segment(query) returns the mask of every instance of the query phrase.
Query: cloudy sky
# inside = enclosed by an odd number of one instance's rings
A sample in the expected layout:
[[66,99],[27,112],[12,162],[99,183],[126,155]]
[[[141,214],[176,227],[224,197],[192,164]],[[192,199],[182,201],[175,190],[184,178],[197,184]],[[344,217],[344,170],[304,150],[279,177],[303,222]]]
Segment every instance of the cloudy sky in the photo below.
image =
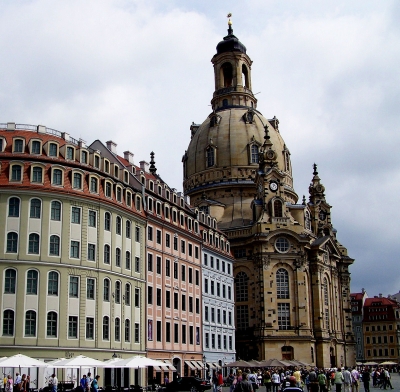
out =
[[227,12],[232,12],[234,32],[247,47],[247,53],[253,59],[252,76],[253,91],[258,93],[258,108],[268,119],[276,115],[280,121],[280,131],[291,153],[296,191],[301,198],[307,191],[312,175],[312,164],[316,162],[332,211],[332,219],[340,240],[356,260],[352,268],[352,292],[365,288],[370,296],[394,294],[400,290],[399,245],[400,221],[400,156],[398,152],[400,137],[400,1],[339,0],[335,1],[207,0],[12,0],[0,3],[0,121],[45,125],[91,142],[96,139],[116,141],[119,154],[128,149],[135,154],[135,162],[148,159],[154,149],[159,174],[173,187],[182,190],[182,156],[190,140],[190,123],[202,123],[209,113],[214,84],[211,60],[217,44],[227,32]]

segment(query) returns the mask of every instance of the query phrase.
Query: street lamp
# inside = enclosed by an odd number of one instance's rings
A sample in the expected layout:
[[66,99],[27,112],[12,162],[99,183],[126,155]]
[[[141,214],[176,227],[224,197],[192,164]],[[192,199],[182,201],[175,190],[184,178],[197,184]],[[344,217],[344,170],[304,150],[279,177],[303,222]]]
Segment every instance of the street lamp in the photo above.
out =
[[206,379],[206,357],[207,356],[203,355],[204,372],[204,379]]

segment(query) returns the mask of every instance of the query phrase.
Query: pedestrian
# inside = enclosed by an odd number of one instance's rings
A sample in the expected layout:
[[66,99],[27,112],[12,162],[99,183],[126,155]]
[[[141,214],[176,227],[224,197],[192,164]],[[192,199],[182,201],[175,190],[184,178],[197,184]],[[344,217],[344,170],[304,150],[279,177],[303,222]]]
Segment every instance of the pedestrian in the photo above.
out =
[[354,392],[358,392],[359,388],[358,389],[360,375],[358,371],[354,365],[351,372],[351,391]]
[[7,377],[7,381],[5,389],[6,392],[12,392],[13,390],[13,384],[14,386],[13,380],[11,376],[12,375],[8,375]]
[[344,379],[344,392],[350,392],[352,380],[350,371],[349,371],[347,366],[346,365],[343,372],[342,372]]
[[327,378],[322,368],[318,375],[318,379],[319,391],[322,392],[327,392]]
[[100,377],[99,375],[96,375],[91,384],[91,392],[98,392],[99,387],[98,382],[98,381]]
[[336,371],[335,374],[334,383],[336,387],[336,392],[341,392],[342,388],[342,385],[344,381],[344,377],[341,371],[341,370],[340,366]]
[[370,381],[371,377],[369,369],[367,365],[364,369],[364,370],[362,373],[362,379],[364,387],[365,392],[370,392]]

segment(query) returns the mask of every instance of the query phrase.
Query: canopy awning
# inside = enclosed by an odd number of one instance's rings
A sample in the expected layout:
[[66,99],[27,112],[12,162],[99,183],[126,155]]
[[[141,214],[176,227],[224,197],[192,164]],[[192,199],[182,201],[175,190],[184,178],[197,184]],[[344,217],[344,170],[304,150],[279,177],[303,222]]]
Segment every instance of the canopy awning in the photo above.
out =
[[208,365],[210,369],[216,369],[217,368],[216,365],[215,367],[213,363],[209,362],[207,362],[207,366]]
[[202,370],[203,369],[201,365],[199,365],[197,361],[194,360],[190,362],[199,370]]
[[163,360],[165,363],[167,367],[167,370],[176,371],[177,371],[177,370],[170,361],[166,360]]
[[185,364],[192,370],[196,370],[196,367],[189,361],[185,361]]
[[221,367],[218,363],[214,362],[213,361],[213,366],[214,364],[215,368],[220,368]]
[[161,372],[161,368],[158,366],[153,366],[153,369],[157,372]]

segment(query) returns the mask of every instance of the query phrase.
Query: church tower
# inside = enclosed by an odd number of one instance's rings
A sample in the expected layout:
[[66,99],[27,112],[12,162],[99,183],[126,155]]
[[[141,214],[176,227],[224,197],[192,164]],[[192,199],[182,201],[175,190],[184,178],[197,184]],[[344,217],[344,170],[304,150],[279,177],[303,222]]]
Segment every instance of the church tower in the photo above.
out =
[[216,218],[220,229],[228,235],[235,258],[234,274],[235,280],[236,346],[237,357],[243,359],[293,359],[322,367],[353,365],[355,357],[351,322],[349,265],[353,263],[346,250],[338,241],[331,220],[331,208],[325,197],[325,188],[321,182],[315,165],[309,192],[309,202],[304,196],[301,205],[294,189],[289,150],[281,136],[278,118],[266,119],[257,108],[257,100],[253,94],[251,72],[252,61],[246,52],[246,48],[233,33],[232,24],[228,21],[228,34],[217,46],[213,58],[215,89],[211,102],[212,111],[203,123],[191,125],[191,141],[183,157],[185,193],[190,196],[193,204]]

